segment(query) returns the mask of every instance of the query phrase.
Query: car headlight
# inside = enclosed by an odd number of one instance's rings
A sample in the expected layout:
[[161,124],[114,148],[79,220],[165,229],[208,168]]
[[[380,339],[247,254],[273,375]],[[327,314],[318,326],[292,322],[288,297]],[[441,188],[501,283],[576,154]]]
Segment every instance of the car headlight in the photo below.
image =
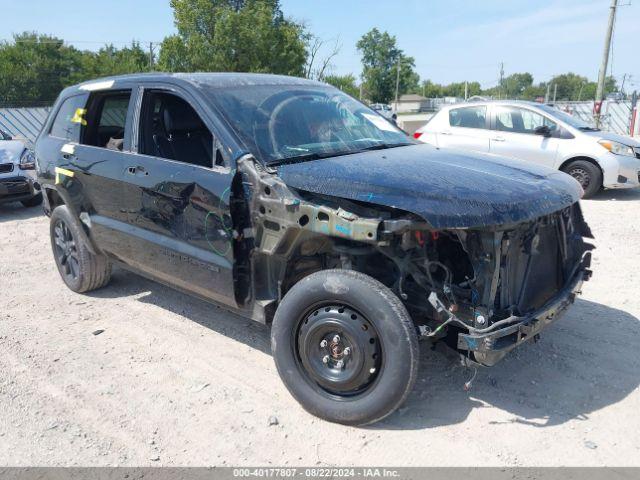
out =
[[635,152],[633,148],[618,142],[603,139],[598,142],[599,144],[612,153],[619,155],[630,156],[635,157]]
[[20,158],[19,167],[22,170],[35,170],[35,157],[32,151],[25,149]]

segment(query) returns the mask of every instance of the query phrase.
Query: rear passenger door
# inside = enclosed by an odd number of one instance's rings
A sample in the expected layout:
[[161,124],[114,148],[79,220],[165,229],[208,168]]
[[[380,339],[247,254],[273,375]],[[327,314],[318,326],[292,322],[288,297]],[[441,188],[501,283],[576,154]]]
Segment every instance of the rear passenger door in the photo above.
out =
[[233,282],[233,228],[229,203],[233,175],[229,165],[223,158],[222,149],[213,147],[216,141],[206,113],[191,94],[175,87],[148,87],[139,90],[135,138],[137,154],[124,166],[126,203],[130,206],[128,220],[130,227],[132,256],[130,263],[139,270],[161,281],[213,300],[235,306]]
[[445,126],[438,134],[438,146],[444,148],[454,148],[487,153],[489,150],[489,138],[490,134],[487,111],[487,105],[453,108],[448,111],[448,126],[445,120]]
[[72,153],[68,153],[71,168],[75,173],[75,177],[82,186],[85,204],[82,210],[88,212],[90,220],[90,234],[101,250],[117,260],[126,261],[130,254],[128,246],[126,230],[128,217],[127,206],[123,197],[123,166],[127,163],[126,158],[131,155],[131,124],[133,112],[132,88],[94,92],[90,94],[85,110],[78,113],[77,119],[82,125],[81,140]]
[[64,99],[58,108],[48,132],[39,143],[39,162],[48,162],[40,167],[43,171],[54,172],[56,188],[67,203],[89,228],[90,236],[104,252],[120,260],[127,256],[127,244],[123,229],[127,217],[126,206],[122,200],[123,156],[127,155],[130,147],[131,89],[125,89],[114,91],[110,90],[79,93]]

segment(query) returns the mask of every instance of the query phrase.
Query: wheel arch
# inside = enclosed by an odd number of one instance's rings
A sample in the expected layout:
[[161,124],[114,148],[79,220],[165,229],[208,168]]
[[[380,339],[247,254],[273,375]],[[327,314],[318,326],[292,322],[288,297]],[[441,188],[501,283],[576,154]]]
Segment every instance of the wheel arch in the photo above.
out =
[[66,203],[64,199],[56,189],[51,187],[46,186],[43,189],[44,196],[47,213],[49,216],[55,208],[61,205],[65,205]]
[[[87,228],[79,218],[74,210],[69,203],[65,201],[64,196],[60,194],[57,190],[48,188],[45,195],[48,203],[53,198],[60,202],[54,205],[50,203],[51,213],[52,213],[54,209],[61,206],[65,206],[69,210],[71,219],[75,223],[82,238],[91,254],[96,255],[101,254],[90,237],[87,231]],[[48,196],[52,194],[52,198]]]
[[587,156],[574,156],[564,160],[558,169],[562,171],[571,163],[575,161],[586,161],[596,166],[600,171],[604,178],[604,172],[601,166],[594,158]]

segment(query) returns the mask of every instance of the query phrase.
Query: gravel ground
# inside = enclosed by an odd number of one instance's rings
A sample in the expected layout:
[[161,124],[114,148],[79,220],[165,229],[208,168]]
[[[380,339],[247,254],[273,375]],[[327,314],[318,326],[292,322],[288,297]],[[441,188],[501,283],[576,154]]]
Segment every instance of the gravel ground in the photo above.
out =
[[584,286],[584,294],[564,318],[544,332],[540,342],[521,347],[492,369],[480,369],[472,391],[462,389],[471,374],[450,357],[423,347],[417,385],[405,406],[383,422],[368,428],[352,428],[326,423],[309,415],[291,398],[278,377],[269,350],[269,329],[119,269],[108,287],[88,295],[77,295],[65,288],[55,268],[49,246],[47,221],[37,209],[23,209],[19,204],[0,207],[0,466],[282,465],[420,465],[557,466],[640,465],[640,363],[638,343],[640,332],[640,229],[638,218],[640,191],[605,192],[593,200],[583,202],[585,215],[597,237],[593,279]]

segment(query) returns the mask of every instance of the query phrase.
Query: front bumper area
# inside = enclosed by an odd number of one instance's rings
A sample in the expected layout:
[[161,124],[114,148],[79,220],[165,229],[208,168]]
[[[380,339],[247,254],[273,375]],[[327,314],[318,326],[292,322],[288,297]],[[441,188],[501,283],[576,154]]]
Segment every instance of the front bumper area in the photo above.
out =
[[27,176],[11,176],[9,177],[0,177],[0,204],[28,200],[39,194],[40,190],[39,184],[31,178]]
[[586,268],[582,268],[576,273],[571,281],[554,297],[541,308],[526,316],[515,318],[514,322],[502,328],[497,328],[486,333],[458,333],[458,350],[472,352],[470,359],[484,366],[493,366],[509,352],[521,344],[536,337],[543,329],[560,318],[569,305],[573,303],[583,284],[591,275],[591,271]]
[[605,188],[618,189],[623,189],[636,188],[640,186],[640,157],[620,156],[621,155],[607,154],[611,155],[617,164],[617,169],[611,169],[611,171],[606,171],[603,180],[603,185]]

